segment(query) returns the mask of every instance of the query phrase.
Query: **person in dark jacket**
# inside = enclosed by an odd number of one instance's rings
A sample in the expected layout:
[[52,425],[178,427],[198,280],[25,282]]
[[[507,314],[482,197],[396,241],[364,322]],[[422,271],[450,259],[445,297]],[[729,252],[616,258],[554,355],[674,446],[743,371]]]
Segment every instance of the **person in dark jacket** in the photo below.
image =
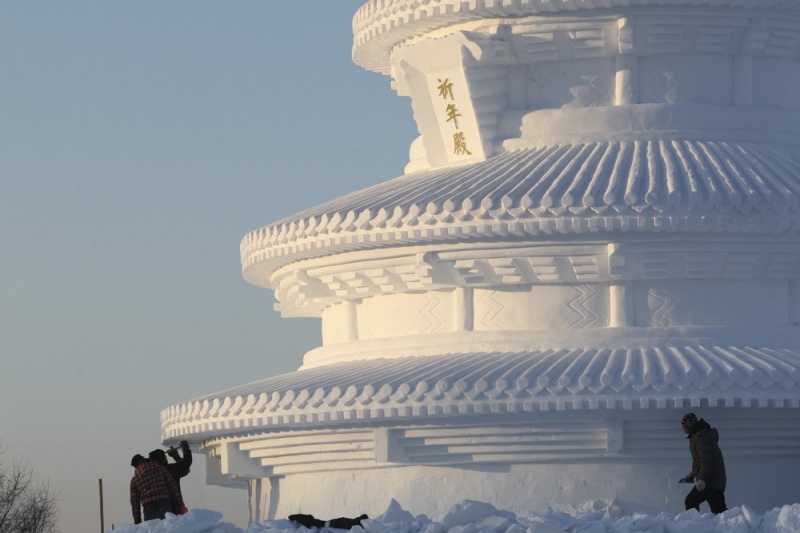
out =
[[[161,449],[156,449],[150,452],[148,456],[150,460],[156,461],[167,469],[174,479],[178,486],[179,492],[181,488],[180,482],[181,478],[189,474],[193,458],[187,441],[180,441],[180,448],[183,453],[183,457],[181,458],[176,448],[172,447],[166,452]],[[183,514],[188,510],[184,507],[183,509],[177,507],[173,512],[177,514]],[[167,453],[175,462],[169,463],[167,459]]]
[[167,512],[173,512],[177,509],[184,508],[181,494],[176,482],[164,466],[152,460],[146,459],[137,454],[132,460],[132,464],[135,468],[135,472],[130,484],[130,500],[134,523],[139,524],[143,520],[164,519]]
[[[180,441],[180,448],[183,453],[183,457],[180,457],[177,449],[172,448],[167,452],[161,449],[152,450],[149,454],[149,459],[153,460],[166,467],[180,488],[180,479],[189,474],[192,461],[192,454],[187,441]],[[176,462],[169,463],[167,459],[167,453]]]
[[723,456],[718,444],[719,434],[716,428],[712,428],[704,419],[698,419],[696,415],[690,412],[683,416],[681,423],[682,429],[689,440],[689,446],[692,459],[692,470],[679,482],[684,483],[694,483],[695,485],[686,497],[685,502],[686,511],[693,508],[699,510],[700,504],[707,501],[712,512],[716,515],[727,510],[724,492],[726,488],[727,480]]

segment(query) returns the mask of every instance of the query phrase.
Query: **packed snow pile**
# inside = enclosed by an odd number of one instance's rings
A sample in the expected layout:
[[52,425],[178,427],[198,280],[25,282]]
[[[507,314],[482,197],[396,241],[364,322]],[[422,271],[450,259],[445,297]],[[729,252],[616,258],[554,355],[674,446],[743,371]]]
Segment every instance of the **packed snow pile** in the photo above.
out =
[[[353,527],[352,533],[628,533],[800,533],[800,503],[771,510],[761,515],[745,506],[733,508],[720,515],[702,514],[694,510],[674,514],[665,512],[655,516],[644,514],[617,516],[617,508],[612,504],[599,506],[599,510],[569,513],[551,511],[522,518],[510,512],[499,510],[486,502],[464,501],[452,507],[440,521],[434,521],[423,515],[415,517],[393,500],[382,515],[363,521],[362,527]],[[154,520],[138,525],[121,525],[116,528],[115,533],[307,533],[319,531],[300,527],[287,519],[264,522],[252,525],[245,531],[230,523],[222,521],[222,514],[212,510],[194,509],[184,516],[168,515],[165,520]],[[325,528],[331,533],[341,533],[348,530]]]

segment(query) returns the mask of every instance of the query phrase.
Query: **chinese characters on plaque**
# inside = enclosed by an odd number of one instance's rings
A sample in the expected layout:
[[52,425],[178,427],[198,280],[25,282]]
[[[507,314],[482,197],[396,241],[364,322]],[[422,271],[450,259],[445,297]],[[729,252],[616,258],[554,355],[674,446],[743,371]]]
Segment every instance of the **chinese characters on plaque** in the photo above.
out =
[[472,155],[467,146],[467,142],[464,132],[459,129],[458,118],[461,116],[454,101],[453,84],[447,77],[443,80],[438,78],[438,96],[448,102],[444,110],[447,123],[451,123],[456,131],[453,134],[453,154],[458,155]]

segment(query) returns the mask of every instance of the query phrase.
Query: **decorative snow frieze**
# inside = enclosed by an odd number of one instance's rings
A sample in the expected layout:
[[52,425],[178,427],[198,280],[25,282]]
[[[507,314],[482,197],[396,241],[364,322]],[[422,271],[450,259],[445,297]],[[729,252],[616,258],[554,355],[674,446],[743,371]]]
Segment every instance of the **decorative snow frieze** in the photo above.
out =
[[286,316],[317,316],[324,309],[344,301],[355,301],[374,296],[421,291],[452,289],[458,287],[473,287],[529,285],[536,283],[555,283],[609,280],[605,247],[601,245],[577,249],[568,246],[552,247],[519,247],[516,256],[499,256],[491,249],[466,249],[458,251],[406,255],[392,254],[391,260],[372,259],[361,262],[351,260],[341,264],[330,262],[323,267],[302,269],[294,273],[282,274],[277,282],[276,298],[281,302],[275,306]]
[[476,290],[474,309],[476,331],[535,330],[558,330],[607,326],[608,306],[606,288],[589,285],[578,285],[566,286],[560,285],[546,286],[536,285],[523,290]]
[[359,339],[375,339],[395,336],[400,332],[428,335],[450,330],[454,309],[452,292],[444,293],[433,291],[427,291],[421,294],[394,294],[379,298],[372,298],[361,303],[358,307],[358,325]]
[[667,283],[649,283],[637,282],[632,285],[637,326],[667,327],[681,325],[733,325],[772,326],[789,325],[791,321],[791,308],[789,282],[785,281],[724,281],[694,280],[674,281]]
[[[745,249],[739,244],[703,239],[678,243],[670,239],[659,241],[636,241],[608,244],[516,246],[499,254],[491,247],[464,246],[459,250],[418,253],[409,248],[407,255],[392,253],[389,259],[381,259],[377,253],[361,262],[352,258],[345,262],[318,260],[298,270],[285,269],[277,281],[276,296],[280,302],[276,307],[286,316],[326,316],[351,323],[361,311],[351,310],[352,318],[345,318],[340,303],[366,301],[374,297],[434,290],[442,295],[456,288],[482,288],[494,290],[503,286],[519,294],[530,291],[532,286],[559,285],[565,290],[579,288],[582,283],[614,284],[619,281],[709,280],[705,286],[711,291],[722,291],[720,298],[725,298],[725,293],[739,294],[740,281],[756,281],[751,297],[759,302],[758,287],[764,288],[764,298],[773,292],[765,281],[785,283],[800,278],[800,245],[764,240]],[[409,311],[424,303],[421,295],[412,295],[402,300]],[[652,284],[628,285],[627,298]],[[346,328],[331,338],[345,340],[353,338]],[[447,323],[456,318],[452,313],[440,319]],[[379,322],[381,313],[367,313]],[[398,305],[401,300],[394,300],[390,306]]]
[[614,270],[615,276],[630,279],[710,279],[731,280],[762,279],[797,279],[800,275],[800,248],[796,245],[784,245],[777,243],[764,243],[760,246],[745,250],[739,249],[735,246],[729,247],[722,243],[706,243],[692,242],[681,244],[680,249],[670,242],[661,245],[638,243],[631,243],[617,248],[614,254],[617,261],[624,261],[624,265]]
[[614,105],[615,95],[615,68],[613,59],[608,58],[594,59],[540,62],[527,66],[527,108],[531,110],[567,107],[589,107]]

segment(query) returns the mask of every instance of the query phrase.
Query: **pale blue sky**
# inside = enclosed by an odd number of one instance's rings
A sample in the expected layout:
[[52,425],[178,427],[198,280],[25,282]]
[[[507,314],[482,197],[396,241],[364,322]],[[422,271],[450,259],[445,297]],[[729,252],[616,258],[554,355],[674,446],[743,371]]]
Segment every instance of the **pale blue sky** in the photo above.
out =
[[[351,64],[351,19],[362,0],[238,0],[231,2],[200,0],[88,0],[54,1],[10,0],[0,3],[0,347],[0,440],[5,448],[3,465],[22,458],[58,492],[63,532],[99,531],[98,478],[105,480],[105,527],[132,520],[127,499],[131,456],[160,446],[159,412],[165,407],[197,396],[297,368],[305,351],[320,344],[319,321],[310,319],[282,319],[272,309],[273,293],[246,284],[241,276],[237,246],[245,233],[312,205],[401,174],[415,131],[409,101],[392,92],[389,79]],[[206,488],[202,455],[183,485],[189,507],[220,508],[232,522],[247,519],[244,493]]]

